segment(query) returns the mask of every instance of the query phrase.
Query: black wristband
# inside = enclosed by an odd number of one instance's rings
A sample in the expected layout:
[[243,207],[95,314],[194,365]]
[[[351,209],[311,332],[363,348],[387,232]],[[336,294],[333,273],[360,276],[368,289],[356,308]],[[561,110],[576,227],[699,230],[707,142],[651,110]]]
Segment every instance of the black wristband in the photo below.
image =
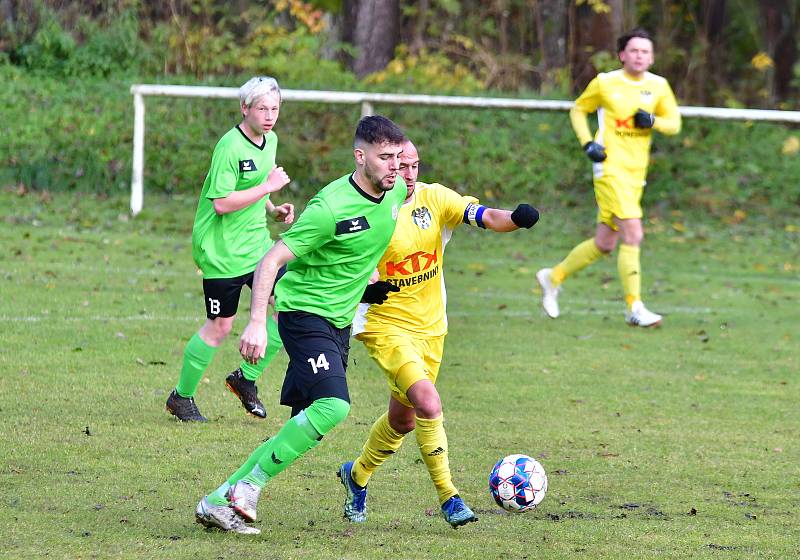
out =
[[519,204],[515,210],[511,214],[511,220],[517,227],[524,228],[530,228],[538,222],[539,218],[539,213],[537,209],[527,204]]

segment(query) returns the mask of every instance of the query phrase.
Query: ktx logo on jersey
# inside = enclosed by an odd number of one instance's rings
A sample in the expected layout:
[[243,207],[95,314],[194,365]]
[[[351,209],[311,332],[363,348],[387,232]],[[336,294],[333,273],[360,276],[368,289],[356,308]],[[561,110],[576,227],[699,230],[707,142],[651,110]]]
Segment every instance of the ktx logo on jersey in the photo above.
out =
[[404,259],[397,262],[388,261],[386,264],[386,275],[390,277],[398,275],[408,275],[427,270],[438,262],[437,250],[432,253],[427,253],[423,251],[419,251],[406,256]]
[[258,171],[254,161],[250,159],[245,160],[239,160],[239,172],[245,172]]
[[349,234],[358,233],[370,229],[370,225],[365,216],[360,216],[360,217],[348,219],[341,221],[336,224],[336,235]]
[[621,128],[632,129],[633,127],[633,115],[624,119],[615,119],[617,129]]

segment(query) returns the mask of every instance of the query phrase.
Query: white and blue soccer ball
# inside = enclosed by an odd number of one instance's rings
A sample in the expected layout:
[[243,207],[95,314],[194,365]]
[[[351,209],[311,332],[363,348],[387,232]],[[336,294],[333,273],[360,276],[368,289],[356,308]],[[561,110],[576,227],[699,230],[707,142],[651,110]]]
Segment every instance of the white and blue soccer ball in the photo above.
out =
[[492,496],[498,505],[508,511],[518,513],[533,509],[544,499],[548,484],[545,470],[539,462],[529,456],[521,454],[513,454],[500,459],[493,468],[489,477],[489,489]]

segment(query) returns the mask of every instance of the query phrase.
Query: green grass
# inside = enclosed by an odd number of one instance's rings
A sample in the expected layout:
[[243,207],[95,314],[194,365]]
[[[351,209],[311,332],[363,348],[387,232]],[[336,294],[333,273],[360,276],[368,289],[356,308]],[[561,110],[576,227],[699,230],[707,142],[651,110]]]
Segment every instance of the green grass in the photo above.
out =
[[[614,260],[601,261],[568,282],[562,296],[562,319],[548,321],[540,310],[533,275],[591,233],[592,207],[547,212],[534,230],[498,236],[461,227],[447,251],[450,333],[438,386],[443,398],[455,481],[465,499],[480,513],[480,522],[453,532],[439,516],[435,496],[412,437],[370,482],[370,521],[357,527],[341,519],[342,490],[334,474],[339,463],[357,454],[369,427],[388,402],[384,380],[357,342],[352,347],[349,375],[353,407],[350,418],[309,455],[270,484],[260,505],[262,535],[256,538],[205,531],[192,520],[195,503],[237,468],[258,442],[277,431],[288,411],[276,404],[286,360],[283,352],[259,386],[270,415],[266,422],[248,418],[223,384],[225,374],[238,364],[235,337],[223,345],[198,392],[197,401],[212,423],[181,426],[164,412],[164,400],[177,379],[184,344],[202,322],[201,282],[190,257],[190,232],[195,199],[148,197],[141,217],[128,221],[125,198],[100,200],[83,195],[22,196],[0,191],[0,280],[2,288],[0,354],[0,557],[99,558],[613,558],[785,558],[794,556],[800,532],[800,456],[797,310],[800,297],[798,234],[792,227],[776,229],[751,217],[736,225],[725,225],[685,214],[649,222],[643,261],[647,305],[667,315],[658,331],[626,328]],[[537,510],[521,515],[503,514],[485,490],[489,468],[501,455],[523,451],[539,458],[549,473],[550,492]],[[249,304],[244,296],[234,334],[241,333]]]

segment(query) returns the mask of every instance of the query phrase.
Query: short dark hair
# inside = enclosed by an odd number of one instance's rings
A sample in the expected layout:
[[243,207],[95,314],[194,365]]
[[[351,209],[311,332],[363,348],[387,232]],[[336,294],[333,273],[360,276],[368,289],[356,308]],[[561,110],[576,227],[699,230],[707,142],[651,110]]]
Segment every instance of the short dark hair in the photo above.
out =
[[393,144],[401,144],[406,141],[406,136],[402,131],[394,122],[387,118],[379,115],[374,115],[361,118],[355,131],[354,144],[358,145],[359,143],[378,144],[388,143]]
[[642,28],[636,28],[624,34],[618,38],[617,43],[617,53],[622,52],[626,47],[629,41],[633,38],[641,38],[646,39],[650,41],[654,44],[653,39],[649,32]]

